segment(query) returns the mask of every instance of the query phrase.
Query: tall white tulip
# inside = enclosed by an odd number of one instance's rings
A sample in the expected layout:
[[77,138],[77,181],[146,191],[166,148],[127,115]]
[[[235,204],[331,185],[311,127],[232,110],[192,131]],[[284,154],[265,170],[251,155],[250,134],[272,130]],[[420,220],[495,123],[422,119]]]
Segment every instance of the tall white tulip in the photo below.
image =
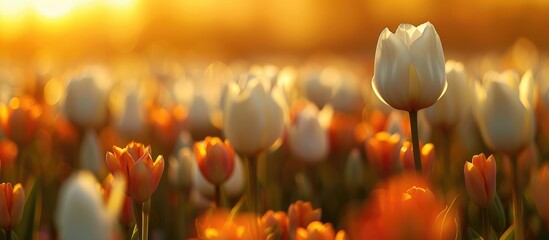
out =
[[[386,28],[382,32],[378,40],[375,57],[374,76],[372,80],[372,87],[375,93],[382,101],[396,109],[409,111],[412,135],[413,149],[419,149],[419,138],[417,118],[417,111],[431,106],[439,100],[444,94],[448,85],[445,76],[445,63],[441,41],[434,27],[429,21],[416,27],[409,24],[401,24],[394,34]],[[423,173],[419,151],[414,151],[414,160],[417,173],[421,175]]]
[[319,121],[317,105],[310,103],[299,114],[295,122],[288,130],[288,142],[291,152],[297,157],[306,161],[317,162],[323,159],[328,153],[329,144],[328,141],[328,134],[326,129],[322,127]]
[[116,177],[111,190],[110,197],[105,205],[100,189],[100,185],[92,173],[85,171],[81,171],[72,175],[61,188],[57,210],[56,220],[59,232],[60,239],[69,240],[73,239],[90,240],[108,240],[113,238],[113,233],[118,214],[120,211],[125,195],[125,182],[123,177]]
[[378,97],[387,104],[397,109],[407,111],[416,111],[433,105],[444,93],[447,87],[445,72],[445,64],[442,46],[440,39],[434,27],[429,21],[416,27],[409,24],[401,24],[394,34],[386,28],[382,32],[379,37],[376,49],[374,75],[372,82],[373,89]]
[[271,89],[266,89],[266,84],[262,83],[260,79],[255,78],[251,80],[242,88],[234,82],[229,82],[227,100],[224,111],[223,123],[224,133],[238,153],[250,156],[255,155],[273,145],[278,138],[282,135],[284,127],[284,114],[283,107],[271,93]]
[[461,62],[457,62],[452,60],[447,61],[445,66],[446,70],[446,76],[448,84],[448,88],[445,94],[433,106],[426,108],[425,115],[430,124],[441,129],[448,129],[456,125],[464,115],[465,115],[469,105],[468,99],[464,98],[469,88],[467,76],[464,66]]
[[535,124],[534,120],[533,103],[534,79],[531,71],[526,72],[520,81],[518,74],[508,71],[501,73],[487,73],[483,80],[483,86],[477,82],[475,87],[476,99],[476,103],[473,109],[475,118],[482,136],[486,143],[492,150],[512,155],[514,155],[530,144],[534,137],[534,130]]

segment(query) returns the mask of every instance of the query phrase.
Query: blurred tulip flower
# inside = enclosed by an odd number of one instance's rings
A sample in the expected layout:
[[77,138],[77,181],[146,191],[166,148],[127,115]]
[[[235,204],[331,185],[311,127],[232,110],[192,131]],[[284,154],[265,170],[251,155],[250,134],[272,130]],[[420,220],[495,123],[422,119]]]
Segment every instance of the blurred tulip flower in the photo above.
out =
[[492,154],[487,159],[482,152],[481,154],[473,156],[472,162],[465,162],[464,169],[465,185],[468,193],[472,201],[479,206],[484,208],[488,207],[493,200],[496,188],[496,162]]
[[0,164],[2,164],[5,166],[11,164],[16,158],[18,154],[18,148],[16,144],[12,141],[8,139],[2,139],[4,140],[0,140]]
[[4,135],[19,145],[19,146],[28,144],[33,140],[39,124],[39,119],[42,114],[42,109],[31,97],[13,97],[7,106],[0,106],[0,124],[2,127]]
[[318,117],[318,110],[316,106],[312,104],[308,104],[296,117],[295,123],[291,125],[288,130],[288,142],[291,152],[300,159],[313,162],[317,162],[323,159],[328,153],[329,147],[327,130],[321,126]]
[[285,113],[282,105],[271,92],[275,92],[275,89],[266,89],[265,84],[259,79],[255,78],[247,82],[245,86],[241,88],[234,82],[230,82],[228,86],[227,100],[224,112],[224,122],[223,126],[224,132],[227,138],[231,143],[236,151],[242,154],[249,156],[255,155],[273,145],[277,139],[281,137],[284,129],[284,123]]
[[446,76],[448,84],[447,92],[432,106],[425,109],[425,115],[430,124],[441,129],[450,129],[456,125],[466,113],[468,109],[467,99],[463,99],[469,89],[467,74],[464,65],[460,62],[448,60],[445,65]]
[[308,224],[307,228],[298,228],[296,234],[295,239],[298,240],[346,240],[347,238],[345,233],[346,232],[342,230],[336,233],[335,232],[332,225],[329,223],[324,224],[318,221],[315,221]]
[[446,92],[447,84],[445,74],[445,64],[442,46],[440,39],[434,27],[429,21],[416,27],[409,24],[401,24],[394,34],[386,28],[382,32],[379,37],[376,49],[374,74],[372,82],[372,86],[375,93],[382,101],[394,108],[410,112],[426,108],[434,104]]
[[289,222],[287,214],[285,212],[279,211],[276,212],[272,210],[269,210],[262,216],[261,221],[261,226],[266,230],[267,239],[272,239],[289,240],[289,225],[288,227]]
[[108,199],[105,204],[100,191],[100,185],[92,173],[86,171],[82,171],[73,174],[61,187],[59,197],[57,208],[56,223],[59,228],[59,235],[60,239],[82,239],[84,240],[113,239],[117,218],[122,206],[124,199],[125,182],[123,177],[115,177]]
[[473,109],[475,118],[482,136],[487,145],[493,150],[511,155],[516,155],[533,141],[535,124],[534,120],[533,105],[533,94],[534,84],[533,73],[529,71],[525,73],[519,82],[519,76],[514,72],[508,71],[501,73],[489,72],[485,74],[482,85],[477,82],[475,88],[476,96],[476,103]]
[[[433,168],[435,159],[435,152],[433,143],[429,143],[421,146],[421,157],[423,169],[423,174],[428,177],[432,175]],[[406,141],[402,145],[400,152],[400,160],[404,169],[409,170],[414,170],[414,162],[412,142]]]
[[380,175],[384,176],[388,176],[396,170],[400,168],[400,164],[398,160],[401,147],[401,139],[400,135],[396,134],[391,135],[386,132],[380,132],[376,133],[371,139],[367,140],[365,148],[367,158],[374,168]]
[[149,199],[158,186],[163,172],[165,163],[163,158],[161,155],[157,157],[155,161],[152,160],[150,146],[145,147],[142,143],[130,142],[124,149],[113,145],[113,152],[107,152],[106,159],[107,166],[113,174],[119,173],[124,176],[128,183],[128,188],[127,193],[135,202],[143,202]]
[[533,199],[539,214],[544,220],[547,226],[549,226],[549,192],[547,191],[549,187],[549,164],[545,163],[538,172],[532,175],[530,183],[530,187],[532,192]]
[[211,183],[215,185],[219,185],[226,181],[230,177],[233,172],[235,153],[230,143],[225,140],[224,142],[220,139],[216,137],[206,137],[203,141],[195,143],[194,148],[195,157],[201,172],[206,179]]
[[79,126],[84,127],[100,127],[107,119],[107,99],[109,88],[110,79],[105,71],[100,68],[90,68],[87,72],[82,75],[73,77],[68,84],[66,91],[65,108],[64,108],[67,118]]
[[0,227],[6,231],[14,229],[20,222],[23,214],[25,203],[25,192],[21,184],[17,184],[12,187],[11,183],[2,183],[0,186]]
[[298,228],[305,228],[312,222],[316,221],[320,221],[321,217],[322,209],[313,209],[312,203],[299,200],[294,203],[290,205],[287,212],[288,212],[290,235],[293,235]]

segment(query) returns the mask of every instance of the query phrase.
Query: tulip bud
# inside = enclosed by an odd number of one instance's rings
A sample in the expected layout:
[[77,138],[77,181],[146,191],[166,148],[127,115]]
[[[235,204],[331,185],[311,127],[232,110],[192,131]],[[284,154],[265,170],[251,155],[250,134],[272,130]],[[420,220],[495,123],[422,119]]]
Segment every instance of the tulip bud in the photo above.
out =
[[546,222],[546,225],[549,226],[549,193],[547,190],[549,187],[549,164],[545,163],[540,169],[540,170],[531,177],[531,188],[533,199],[539,214]]
[[327,67],[322,70],[314,69],[311,75],[305,77],[305,94],[309,100],[315,104],[319,108],[321,108],[330,101],[333,96],[341,78],[338,70],[332,67]]
[[21,184],[16,184],[13,188],[11,183],[2,183],[0,186],[0,228],[6,230],[10,230],[14,229],[16,225],[18,225],[21,220],[23,214],[25,203],[25,192]]
[[434,27],[429,21],[416,27],[409,24],[401,24],[394,34],[385,28],[380,35],[376,49],[374,75],[372,82],[373,89],[376,94],[382,101],[396,109],[407,111],[416,111],[433,105],[446,92],[447,84],[445,74],[444,56],[440,39]]
[[431,125],[443,129],[449,129],[456,125],[466,113],[468,105],[467,99],[463,99],[469,87],[468,84],[467,74],[462,63],[451,60],[447,61],[445,66],[446,72],[446,76],[448,83],[448,88],[445,94],[432,106],[426,109],[425,116]]
[[56,222],[59,229],[59,233],[60,239],[81,239],[85,240],[112,239],[117,217],[122,205],[124,198],[125,181],[121,178],[115,178],[111,192],[106,205],[103,201],[102,196],[99,190],[100,186],[96,179],[90,172],[83,171],[74,174],[64,183],[60,190]]
[[296,240],[346,240],[346,235],[344,231],[339,231],[336,235],[332,225],[329,223],[324,224],[318,221],[314,221],[309,224],[306,228],[298,228],[295,237]]
[[517,154],[533,141],[535,124],[532,104],[533,102],[533,87],[534,83],[532,71],[525,73],[520,83],[517,75],[512,72],[505,72],[500,74],[494,73],[487,73],[484,78],[484,87],[477,83],[475,87],[476,96],[476,103],[473,109],[475,118],[482,136],[487,145],[494,151],[501,152],[511,155]]
[[[244,166],[242,160],[235,153],[234,166],[233,171],[230,175],[230,177],[221,185],[227,197],[236,198],[241,196],[244,190],[245,184],[245,177]],[[203,175],[201,171],[197,162],[198,161],[193,161],[193,184],[194,186],[202,196],[210,199],[214,199],[215,190],[214,185],[207,180]],[[194,160],[194,153],[193,155],[193,160]]]
[[492,202],[495,194],[496,184],[496,163],[493,155],[489,155],[488,160],[482,152],[481,154],[473,156],[472,163],[466,162],[464,166],[464,173],[466,189],[472,201],[479,206],[485,208]]
[[369,161],[379,174],[383,176],[387,176],[400,167],[398,159],[399,159],[400,147],[400,135],[396,134],[391,135],[386,132],[379,132],[366,142],[366,155]]
[[[433,168],[435,155],[434,149],[434,145],[430,143],[422,146],[420,152],[422,165],[423,167],[423,172],[425,176],[431,176]],[[400,150],[400,160],[404,169],[409,170],[415,170],[413,151],[413,147],[411,142],[405,141],[402,146]]]
[[227,101],[224,111],[224,122],[223,126],[225,135],[231,143],[236,151],[245,155],[255,155],[273,145],[278,138],[282,135],[284,127],[284,113],[282,105],[278,103],[276,99],[265,87],[259,79],[253,79],[247,82],[246,86],[242,89],[234,82],[229,82],[229,87]]
[[318,117],[318,110],[315,105],[309,103],[299,114],[294,124],[288,129],[288,143],[290,149],[295,156],[301,159],[313,162],[317,162],[323,159],[328,153],[328,132],[320,124]]
[[187,188],[191,185],[193,177],[193,161],[195,161],[194,154],[190,148],[184,147],[177,152],[174,157],[170,157],[168,168],[168,179],[174,186]]
[[233,171],[234,165],[234,152],[229,142],[222,142],[218,137],[206,137],[204,141],[195,143],[194,148],[195,156],[199,167],[204,177],[211,183],[215,185],[219,185],[226,181],[229,178]]
[[197,140],[206,138],[207,136],[218,135],[219,133],[219,129],[217,129],[213,123],[212,111],[210,110],[210,106],[207,100],[205,95],[201,94],[196,94],[193,99],[191,105],[189,106],[188,127],[193,139]]

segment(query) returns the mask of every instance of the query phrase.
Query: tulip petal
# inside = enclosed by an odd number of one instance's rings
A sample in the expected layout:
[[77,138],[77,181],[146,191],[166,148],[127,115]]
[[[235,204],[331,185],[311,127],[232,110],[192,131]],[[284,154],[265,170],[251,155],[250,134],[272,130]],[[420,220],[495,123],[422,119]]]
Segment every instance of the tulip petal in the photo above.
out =
[[466,162],[464,168],[464,175],[467,192],[468,192],[470,197],[473,202],[482,207],[486,207],[488,203],[488,200],[485,188],[485,183],[483,175],[477,167],[469,162]]
[[16,226],[21,220],[23,214],[25,203],[25,192],[21,184],[16,184],[13,189],[13,196],[11,210],[11,226],[12,228]]
[[0,185],[0,228],[4,228],[5,229],[9,227],[10,223],[10,215],[8,207],[8,201],[5,190],[7,184],[3,183],[1,184]]
[[486,181],[485,186],[487,194],[488,201],[491,202],[491,201],[494,196],[496,188],[496,173],[497,169],[496,166],[496,162],[493,156],[491,154],[485,162],[485,168],[483,169],[484,173],[485,181]]
[[131,197],[136,201],[141,203],[147,201],[151,196],[154,191],[153,186],[153,175],[151,171],[148,167],[145,162],[141,161],[137,161],[131,170],[130,175],[130,183],[131,181],[130,189]]

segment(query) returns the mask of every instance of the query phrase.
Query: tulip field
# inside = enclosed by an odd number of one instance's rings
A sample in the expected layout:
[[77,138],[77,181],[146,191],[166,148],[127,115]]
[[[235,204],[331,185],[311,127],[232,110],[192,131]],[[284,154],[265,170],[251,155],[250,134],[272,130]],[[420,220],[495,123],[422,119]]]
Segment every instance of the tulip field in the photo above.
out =
[[[401,18],[372,16],[372,23],[383,27],[365,35],[349,33],[363,26],[345,3],[329,5],[295,2],[295,13],[284,4],[268,1],[269,9],[241,0],[233,5],[210,1],[150,4],[140,0],[98,1],[62,0],[11,2],[0,0],[0,240],[153,240],[176,239],[325,240],[380,239],[470,239],[499,240],[549,239],[549,55],[545,51],[544,36],[529,34],[527,26],[516,39],[494,41],[494,50],[488,51],[491,43],[476,47],[457,43],[452,22],[432,13],[433,20],[414,17],[429,13],[430,9],[404,14]],[[465,42],[483,44],[486,38],[463,36]],[[466,8],[452,1],[458,7],[451,17],[467,21],[459,12]],[[350,12],[347,21],[328,14],[337,12]],[[328,26],[322,34],[314,33],[318,26]],[[490,33],[508,38],[496,28]],[[288,17],[270,18],[280,11]],[[517,4],[510,0],[502,9]],[[382,10],[389,6],[369,4]],[[328,25],[328,18],[341,25]],[[478,26],[471,26],[471,32],[480,31]]]

